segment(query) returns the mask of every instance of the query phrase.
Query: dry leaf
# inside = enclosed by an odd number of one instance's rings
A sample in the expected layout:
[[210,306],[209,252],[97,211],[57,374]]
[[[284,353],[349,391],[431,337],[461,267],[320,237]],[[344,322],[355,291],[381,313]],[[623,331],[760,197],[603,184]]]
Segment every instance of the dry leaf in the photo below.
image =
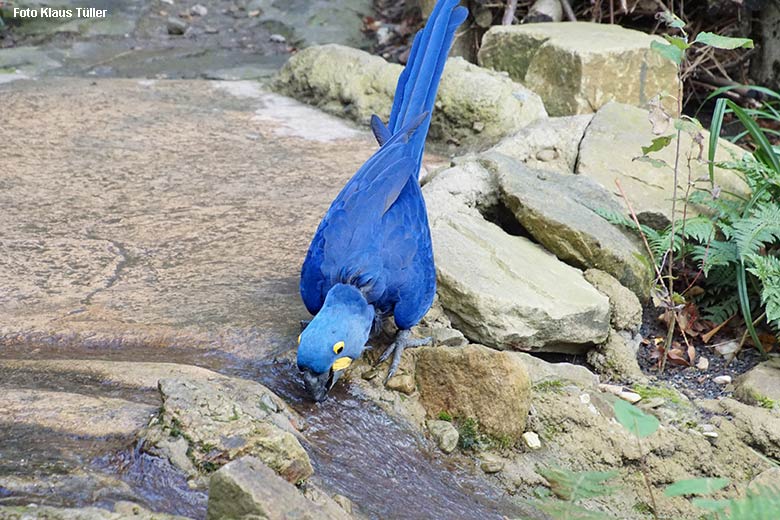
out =
[[676,365],[685,366],[689,366],[690,364],[686,358],[684,352],[680,349],[673,348],[669,351],[667,356],[669,361]]
[[732,340],[720,343],[713,346],[715,350],[729,362],[734,358],[736,354],[740,349],[739,342],[735,340]]
[[664,109],[661,104],[660,97],[656,96],[648,103],[649,109],[648,118],[652,126],[652,132],[656,135],[661,135],[666,133],[673,119]]

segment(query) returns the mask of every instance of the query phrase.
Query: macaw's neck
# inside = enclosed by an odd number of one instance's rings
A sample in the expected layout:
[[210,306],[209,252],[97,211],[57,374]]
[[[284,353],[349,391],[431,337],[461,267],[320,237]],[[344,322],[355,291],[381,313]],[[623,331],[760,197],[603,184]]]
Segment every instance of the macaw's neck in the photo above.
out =
[[334,333],[343,335],[341,340],[345,342],[353,358],[358,358],[369,336],[373,324],[375,313],[374,307],[368,303],[361,291],[353,285],[345,284],[336,284],[329,290],[322,308],[313,321],[321,320],[326,323]]

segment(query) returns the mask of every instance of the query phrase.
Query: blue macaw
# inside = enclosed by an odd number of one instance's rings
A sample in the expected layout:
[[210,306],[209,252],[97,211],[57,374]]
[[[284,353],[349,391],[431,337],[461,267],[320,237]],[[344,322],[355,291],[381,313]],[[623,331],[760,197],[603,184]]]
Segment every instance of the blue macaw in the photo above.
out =
[[409,330],[419,322],[431,306],[436,290],[435,269],[426,209],[418,179],[433,107],[443,69],[457,28],[467,18],[468,10],[458,6],[459,0],[439,0],[424,29],[416,35],[408,62],[398,81],[388,126],[374,115],[370,126],[381,147],[351,178],[335,199],[319,225],[302,266],[300,290],[304,305],[314,317],[298,338],[297,364],[303,375],[304,385],[315,401],[323,401],[345,368],[363,353],[372,330],[383,319],[392,316],[399,330],[394,342],[381,356],[380,362],[394,355],[386,380],[396,372],[404,349],[429,343],[431,338],[413,339]]

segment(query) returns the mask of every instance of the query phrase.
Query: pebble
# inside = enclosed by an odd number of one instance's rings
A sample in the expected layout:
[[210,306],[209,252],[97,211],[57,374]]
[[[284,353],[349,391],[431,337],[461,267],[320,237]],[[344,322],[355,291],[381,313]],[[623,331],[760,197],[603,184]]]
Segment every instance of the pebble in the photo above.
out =
[[169,5],[174,5],[174,1],[172,0],[160,0],[160,2]]
[[533,450],[539,450],[542,446],[541,441],[537,433],[531,431],[523,433],[522,437],[527,447]]
[[559,154],[555,149],[551,149],[547,148],[540,151],[536,154],[536,159],[542,162],[550,162],[558,158]]
[[279,34],[274,34],[270,35],[269,40],[274,43],[279,43],[281,44],[286,43],[286,39],[283,35]]
[[620,398],[632,404],[634,404],[642,400],[642,398],[639,394],[632,392],[624,391],[617,395]]
[[477,121],[473,123],[472,127],[474,131],[479,133],[483,131],[485,127],[485,123],[478,121]]
[[219,29],[210,26],[206,26],[204,29],[204,32],[208,34],[215,34],[219,33]]
[[200,4],[195,4],[190,10],[191,14],[195,16],[200,16],[202,17],[207,15],[208,13],[208,9],[204,6]]
[[719,434],[718,434],[715,426],[711,424],[702,424],[700,426],[702,434],[706,437],[711,438],[718,438]]
[[708,358],[704,357],[700,357],[697,362],[696,365],[697,368],[702,371],[707,371],[709,367],[709,362]]
[[454,451],[458,444],[459,438],[459,434],[455,427],[448,421],[436,420],[429,420],[427,423],[428,430],[440,449],[445,453],[450,453]]
[[581,394],[580,393],[579,399],[582,404],[589,404],[591,403],[591,399],[589,394],[585,393]]
[[178,18],[169,17],[166,24],[168,35],[183,35],[186,31],[188,27],[188,24],[182,20]]
[[353,505],[352,501],[348,498],[339,494],[335,494],[332,498],[345,512],[351,515],[353,512]]
[[496,456],[489,454],[485,454],[481,462],[480,466],[483,472],[487,474],[492,474],[500,472],[504,467],[504,462]]
[[718,376],[712,379],[717,384],[721,385],[725,385],[729,384],[733,381],[732,380],[731,376],[727,375],[721,375],[723,376]]
[[603,384],[599,384],[599,389],[605,392],[607,392],[617,396],[624,392],[623,387],[619,385]]

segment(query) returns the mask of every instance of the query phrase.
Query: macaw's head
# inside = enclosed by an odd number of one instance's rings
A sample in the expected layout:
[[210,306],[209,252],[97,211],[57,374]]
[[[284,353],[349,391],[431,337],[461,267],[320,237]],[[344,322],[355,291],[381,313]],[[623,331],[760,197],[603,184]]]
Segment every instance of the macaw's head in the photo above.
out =
[[325,400],[329,391],[347,367],[360,356],[366,346],[374,318],[374,308],[368,304],[361,292],[352,285],[336,284],[328,293],[321,309],[298,338],[297,365],[302,372],[305,388],[316,402]]

